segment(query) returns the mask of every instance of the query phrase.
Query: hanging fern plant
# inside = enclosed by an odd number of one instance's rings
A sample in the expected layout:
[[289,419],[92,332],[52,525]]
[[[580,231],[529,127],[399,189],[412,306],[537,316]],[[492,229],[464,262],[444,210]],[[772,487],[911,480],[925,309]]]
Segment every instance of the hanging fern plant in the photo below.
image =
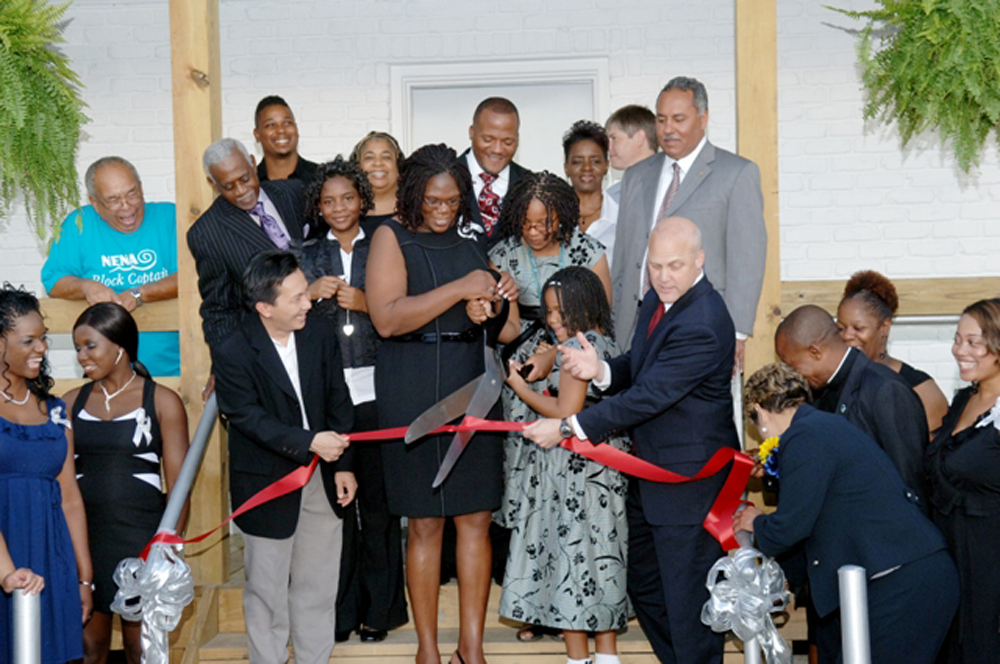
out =
[[31,222],[41,239],[51,236],[68,209],[75,208],[80,200],[75,162],[81,127],[88,119],[83,112],[84,103],[79,95],[80,81],[65,56],[51,46],[64,41],[58,24],[70,3],[52,7],[44,0],[0,0],[0,220],[6,219],[16,195],[21,194]]
[[978,165],[985,142],[1000,122],[1000,0],[877,0],[882,9],[859,12],[828,7],[852,18],[868,22],[860,33],[859,54],[863,69],[863,81],[868,97],[864,110],[865,120],[875,119],[885,124],[896,122],[904,148],[915,137],[928,130],[936,130],[943,142],[951,146],[962,169],[967,172],[974,165]]

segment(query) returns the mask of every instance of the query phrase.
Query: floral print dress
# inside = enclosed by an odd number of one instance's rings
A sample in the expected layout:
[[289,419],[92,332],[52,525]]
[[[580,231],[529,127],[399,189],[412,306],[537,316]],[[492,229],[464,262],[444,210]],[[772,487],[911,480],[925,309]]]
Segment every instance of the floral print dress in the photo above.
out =
[[[558,256],[535,257],[531,249],[523,244],[520,237],[510,237],[497,244],[490,252],[490,259],[498,271],[510,273],[520,291],[518,303],[522,308],[538,308],[541,304],[541,290],[547,280],[561,268],[571,266],[578,266],[592,269],[605,254],[604,246],[592,237],[575,229],[562,247]],[[503,528],[510,528],[508,496],[517,496],[519,479],[514,469],[524,464],[521,456],[528,445],[519,433],[510,433],[504,443],[504,500],[500,510],[494,513],[494,520]],[[505,385],[501,394],[505,420],[515,422],[536,420],[538,415],[519,399],[510,387]],[[519,346],[513,356],[514,361],[523,363],[533,355],[541,341],[548,339],[548,333],[544,326]],[[528,384],[534,391],[541,392],[546,389],[545,380]],[[525,332],[533,322],[522,315],[521,332]]]
[[[626,592],[628,533],[625,509],[627,477],[559,446],[546,450],[522,439],[523,450],[517,467],[508,468],[507,487],[519,486],[517,492],[504,496],[512,534],[499,614],[514,620],[565,630],[596,631],[618,630],[626,626],[630,612]],[[611,339],[592,331],[585,335],[603,360],[616,356],[620,351]],[[616,434],[603,442],[622,450],[629,450],[629,439]],[[559,386],[560,363],[558,359],[545,385],[551,391]],[[589,404],[600,398],[598,391],[590,385],[587,397]],[[580,348],[576,338],[564,345]]]

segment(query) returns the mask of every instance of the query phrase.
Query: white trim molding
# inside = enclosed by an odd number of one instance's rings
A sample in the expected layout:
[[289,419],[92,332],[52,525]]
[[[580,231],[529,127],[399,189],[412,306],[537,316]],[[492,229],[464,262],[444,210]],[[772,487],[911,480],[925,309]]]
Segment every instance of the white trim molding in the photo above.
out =
[[592,84],[595,118],[607,117],[610,103],[608,58],[573,58],[568,59],[506,60],[491,59],[480,61],[450,62],[390,65],[390,131],[399,141],[405,153],[412,150],[412,96],[414,91],[423,88],[459,88],[492,84],[501,85],[560,83],[588,83]]

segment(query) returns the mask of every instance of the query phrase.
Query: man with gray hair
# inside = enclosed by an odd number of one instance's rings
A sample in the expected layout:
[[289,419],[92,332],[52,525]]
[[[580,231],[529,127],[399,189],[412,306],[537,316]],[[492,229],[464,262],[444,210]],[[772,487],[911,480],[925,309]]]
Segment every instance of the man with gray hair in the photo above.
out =
[[260,183],[257,176],[255,160],[242,143],[234,139],[224,138],[210,145],[204,152],[203,165],[208,181],[220,195],[189,229],[187,239],[199,276],[199,290],[203,301],[200,309],[205,339],[213,353],[224,339],[237,328],[243,314],[240,286],[244,269],[254,255],[269,249],[287,249],[300,246],[308,227],[303,228],[304,208],[304,187],[299,180],[284,180]]
[[[175,207],[172,202],[145,202],[141,181],[135,167],[123,157],[107,156],[94,161],[86,171],[85,182],[90,204],[73,212],[64,220],[41,272],[42,282],[50,297],[71,300],[86,300],[88,304],[113,301],[131,312],[145,302],[177,298],[177,248]],[[179,371],[179,341],[177,332],[153,331],[140,333],[139,359],[154,376],[178,375]]]
[[709,115],[707,93],[703,84],[692,77],[675,77],[664,86],[656,101],[656,135],[663,152],[639,162],[627,170],[623,180],[614,254],[612,262],[613,311],[618,339],[631,339],[640,303],[649,286],[646,251],[650,230],[658,220],[672,216],[687,217],[700,228],[705,254],[705,273],[722,296],[733,319],[737,336],[735,356],[737,369],[742,366],[744,339],[751,334],[763,280],[767,241],[759,170],[756,164],[711,144],[705,134]]

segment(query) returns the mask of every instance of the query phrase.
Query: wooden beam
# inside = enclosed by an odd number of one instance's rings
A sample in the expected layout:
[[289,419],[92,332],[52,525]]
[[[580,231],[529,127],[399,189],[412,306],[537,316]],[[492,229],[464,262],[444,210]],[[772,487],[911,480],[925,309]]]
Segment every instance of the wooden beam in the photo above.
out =
[[[181,353],[181,394],[187,408],[192,433],[202,410],[201,394],[209,373],[211,362],[207,347],[203,341],[195,265],[187,246],[186,235],[191,225],[212,203],[213,194],[203,174],[201,158],[206,146],[221,137],[221,72],[219,54],[218,0],[169,0],[171,46],[175,169],[178,244],[179,292],[179,321]],[[188,533],[200,533],[218,524],[228,513],[228,497],[224,454],[220,434],[221,427],[216,426],[194,487],[187,529]],[[219,584],[228,580],[228,559],[227,532],[215,534],[201,543],[185,547],[186,559],[198,584]]]
[[764,280],[754,325],[754,335],[747,341],[744,368],[745,376],[775,359],[772,338],[780,320],[781,284],[780,269],[780,236],[778,212],[778,150],[776,0],[735,0],[735,8],[737,149],[740,155],[755,162],[760,169],[767,237],[767,254]]
[[[1000,297],[1000,277],[976,277],[972,278],[927,278],[893,279],[899,298],[897,316],[918,315],[958,315],[968,305],[981,299]],[[806,304],[812,304],[822,307],[835,316],[847,279],[840,280],[782,282],[781,307],[782,315],[786,315],[799,306]]]
[[[68,300],[49,298],[40,300],[41,309],[50,334],[70,334],[77,318],[90,305],[84,300]],[[164,300],[146,304],[134,310],[132,315],[141,331],[175,331],[179,330],[178,317],[178,300]]]

